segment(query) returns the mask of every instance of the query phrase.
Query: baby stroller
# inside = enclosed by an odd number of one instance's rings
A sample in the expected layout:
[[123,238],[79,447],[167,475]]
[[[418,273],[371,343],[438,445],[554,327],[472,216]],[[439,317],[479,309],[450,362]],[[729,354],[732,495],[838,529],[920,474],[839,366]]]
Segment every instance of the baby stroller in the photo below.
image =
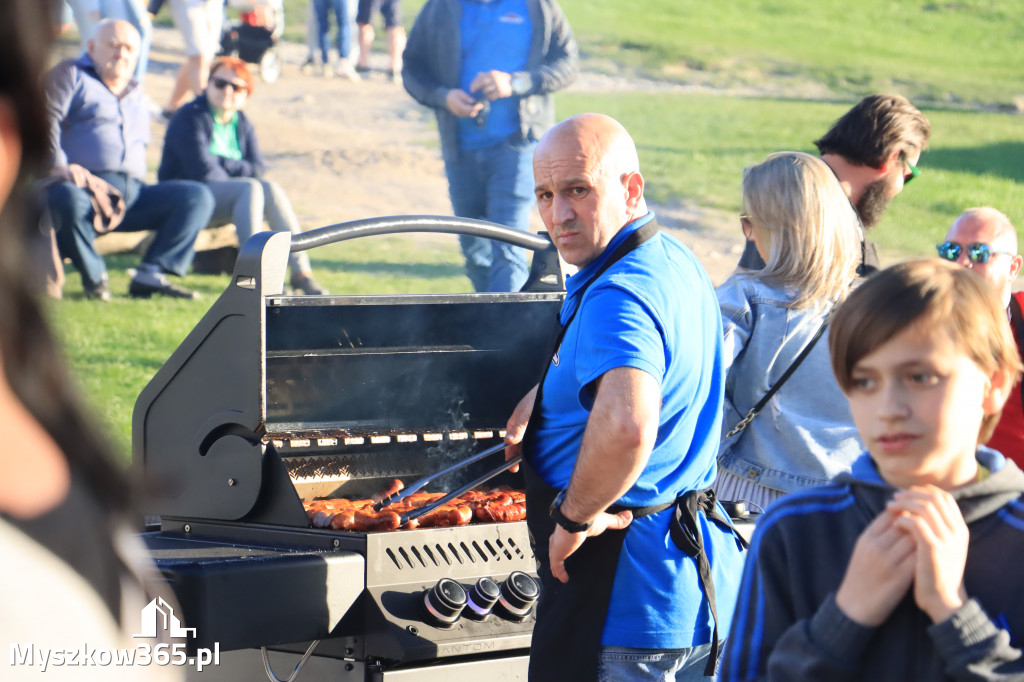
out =
[[221,36],[221,54],[237,56],[246,62],[258,65],[259,76],[265,83],[271,83],[277,80],[281,73],[283,60],[277,42],[284,29],[284,15],[283,0],[227,0],[227,8],[238,11],[239,23],[234,25],[226,24]]

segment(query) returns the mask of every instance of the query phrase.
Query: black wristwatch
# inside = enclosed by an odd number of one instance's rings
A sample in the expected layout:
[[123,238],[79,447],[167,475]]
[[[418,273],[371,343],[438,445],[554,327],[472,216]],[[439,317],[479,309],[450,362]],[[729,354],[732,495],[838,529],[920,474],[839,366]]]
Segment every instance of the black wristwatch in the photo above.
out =
[[569,519],[562,513],[560,508],[565,497],[566,491],[562,490],[554,499],[549,510],[549,514],[556,523],[568,532],[573,533],[579,533],[587,531],[592,525],[593,521],[585,523],[576,522]]

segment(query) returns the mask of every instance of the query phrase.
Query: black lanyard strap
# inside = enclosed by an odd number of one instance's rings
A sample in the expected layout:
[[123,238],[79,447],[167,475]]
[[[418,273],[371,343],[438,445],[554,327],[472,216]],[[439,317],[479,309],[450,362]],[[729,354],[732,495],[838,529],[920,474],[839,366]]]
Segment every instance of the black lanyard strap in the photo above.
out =
[[543,385],[552,363],[550,359],[558,352],[559,348],[569,326],[582,306],[583,297],[587,289],[597,280],[613,265],[642,244],[656,235],[659,229],[656,220],[652,217],[650,221],[633,232],[620,244],[608,259],[579,291],[577,295],[578,300],[574,309],[567,320],[560,327],[553,343],[548,362],[543,367],[537,386],[537,392],[523,441],[525,454],[526,445],[536,427],[539,416]]
[[568,327],[582,306],[582,299],[587,289],[615,264],[639,246],[657,234],[659,229],[653,217],[649,222],[637,229],[620,244],[608,259],[579,291],[577,296],[579,300],[570,316],[562,326],[553,349],[553,354],[557,351]]

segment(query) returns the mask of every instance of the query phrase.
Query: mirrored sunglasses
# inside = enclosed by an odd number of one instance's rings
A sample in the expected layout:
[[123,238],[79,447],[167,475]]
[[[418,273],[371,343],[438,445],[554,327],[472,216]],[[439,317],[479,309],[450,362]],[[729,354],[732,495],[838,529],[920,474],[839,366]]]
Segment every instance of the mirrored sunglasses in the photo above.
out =
[[994,254],[1015,255],[1009,252],[996,250],[989,245],[984,243],[976,243],[965,246],[954,242],[945,242],[936,246],[940,258],[954,262],[958,260],[962,252],[966,247],[967,256],[972,263],[979,264],[987,263]]

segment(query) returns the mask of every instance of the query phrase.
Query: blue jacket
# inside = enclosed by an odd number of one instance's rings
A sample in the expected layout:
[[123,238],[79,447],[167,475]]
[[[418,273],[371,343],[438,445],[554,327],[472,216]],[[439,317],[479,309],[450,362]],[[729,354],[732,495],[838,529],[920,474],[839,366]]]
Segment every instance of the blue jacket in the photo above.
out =
[[181,107],[173,116],[167,128],[158,176],[158,180],[184,179],[202,182],[220,181],[241,177],[261,177],[265,169],[265,164],[257,143],[254,127],[242,111],[238,111],[238,142],[243,158],[235,160],[213,155],[209,151],[213,132],[213,116],[205,95],[200,95],[191,102]]
[[[824,483],[848,469],[863,450],[846,399],[835,380],[830,361],[827,331],[793,374],[745,430],[722,443],[718,459],[720,468],[761,485],[788,493]],[[784,306],[795,299],[795,294],[756,277],[733,275],[716,290],[722,315],[727,373],[725,389],[723,437],[735,426],[781,377],[818,329],[828,309],[791,309]]]
[[52,167],[77,164],[92,172],[108,171],[125,173],[141,181],[146,173],[146,149],[150,138],[149,113],[141,90],[133,79],[119,98],[102,82],[90,58],[84,55],[76,59],[61,62],[48,73],[46,86],[50,133],[50,162]]

